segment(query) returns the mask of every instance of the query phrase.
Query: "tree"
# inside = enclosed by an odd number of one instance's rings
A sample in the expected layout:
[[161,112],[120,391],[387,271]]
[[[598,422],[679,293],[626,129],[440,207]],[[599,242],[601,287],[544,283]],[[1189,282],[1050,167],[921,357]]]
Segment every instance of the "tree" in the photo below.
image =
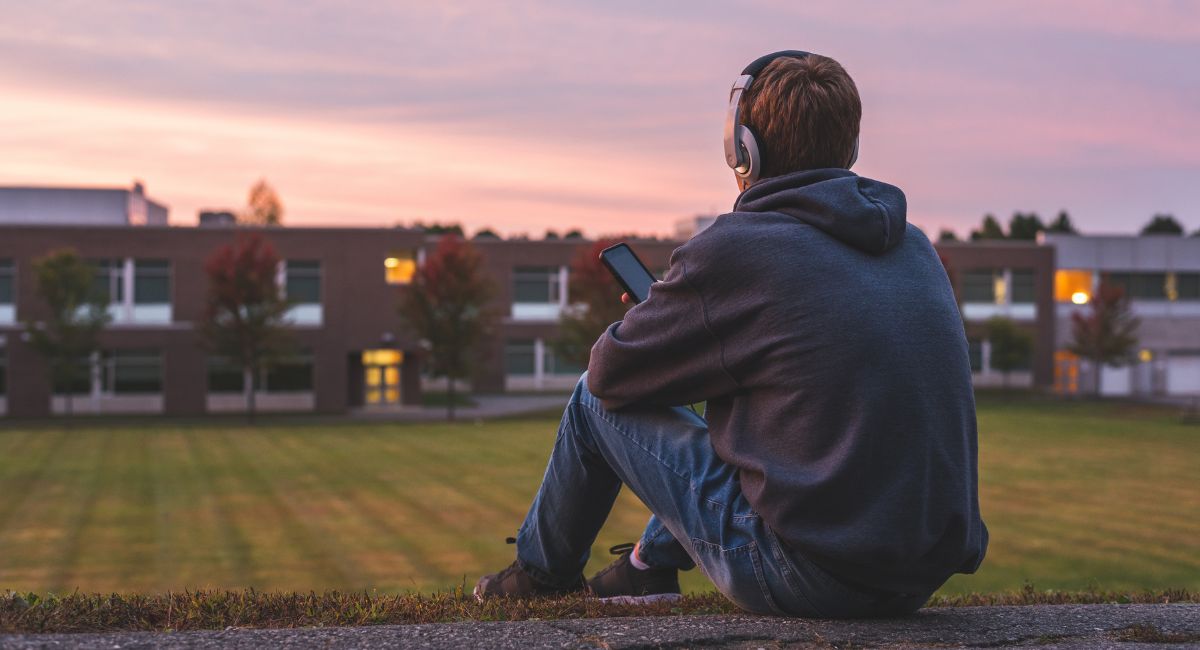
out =
[[475,248],[456,235],[448,234],[441,237],[434,252],[417,271],[410,286],[405,288],[400,301],[400,314],[407,326],[427,344],[431,374],[436,377],[446,377],[448,381],[447,419],[454,420],[456,380],[468,377],[474,357],[474,349],[491,330],[496,315],[486,307],[494,292],[494,286],[484,272],[482,258]]
[[1039,216],[1034,212],[1027,213],[1015,212],[1012,217],[1009,224],[1009,238],[1016,240],[1026,240],[1031,241],[1036,240],[1038,233],[1044,231],[1045,227]]
[[490,228],[485,228],[474,233],[473,239],[488,240],[496,240],[500,239],[499,235],[495,231]]
[[990,214],[986,214],[981,224],[980,229],[972,231],[970,235],[971,241],[1001,239],[1005,239],[1005,235],[1001,226],[994,216]]
[[251,225],[264,226],[275,226],[283,224],[284,208],[275,190],[269,185],[265,179],[260,179],[250,189],[246,209],[243,215],[243,222]]
[[1184,235],[1184,229],[1172,214],[1159,213],[1154,215],[1151,220],[1145,225],[1141,231],[1140,235]]
[[256,410],[256,378],[265,371],[290,354],[293,344],[286,316],[289,307],[275,278],[280,260],[273,246],[259,234],[238,237],[237,242],[217,248],[206,261],[205,272],[209,281],[202,332],[206,346],[213,353],[227,359],[243,370],[247,417],[250,422],[254,421]]
[[1046,232],[1061,234],[1066,234],[1075,235],[1079,234],[1072,223],[1069,215],[1066,210],[1061,210],[1055,220],[1046,227]]
[[1002,373],[1004,389],[1009,387],[1009,372],[1028,368],[1033,349],[1033,337],[1008,318],[997,316],[990,319],[987,324],[987,337],[990,343],[990,366]]
[[65,406],[68,417],[72,412],[72,397],[76,383],[90,374],[90,369],[83,363],[99,350],[99,335],[110,319],[107,309],[107,297],[96,289],[94,267],[83,260],[73,250],[65,249],[51,252],[33,262],[37,292],[50,309],[46,321],[25,323],[31,346],[49,363],[52,386],[65,389]]
[[545,233],[543,237],[544,240],[558,240],[560,239],[559,235],[556,231],[552,229],[548,229]]
[[1097,396],[1100,392],[1101,370],[1103,365],[1120,366],[1129,361],[1137,342],[1136,332],[1140,322],[1133,316],[1129,301],[1123,288],[1102,278],[1101,283],[1091,301],[1089,313],[1073,312],[1072,318],[1073,341],[1068,347],[1069,351],[1089,360],[1093,366],[1094,376],[1094,389]]
[[591,348],[609,325],[623,319],[629,306],[621,302],[622,289],[599,259],[600,252],[616,242],[609,240],[595,242],[589,247],[580,247],[571,265],[568,293],[573,304],[560,315],[560,334],[554,345],[556,354],[562,358],[584,367],[588,364]]
[[955,242],[959,241],[957,234],[952,230],[943,228],[940,232],[938,238],[938,242]]
[[583,234],[581,230],[576,228],[567,231],[563,236],[564,239],[582,239],[584,238]]

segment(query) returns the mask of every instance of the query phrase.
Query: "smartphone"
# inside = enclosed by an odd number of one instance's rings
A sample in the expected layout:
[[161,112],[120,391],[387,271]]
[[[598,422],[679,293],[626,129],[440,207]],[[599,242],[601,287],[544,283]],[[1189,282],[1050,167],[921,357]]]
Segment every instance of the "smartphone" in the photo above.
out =
[[657,281],[654,276],[639,259],[628,245],[624,243],[618,243],[603,250],[600,255],[600,259],[612,274],[634,303],[640,303],[648,297],[651,284]]

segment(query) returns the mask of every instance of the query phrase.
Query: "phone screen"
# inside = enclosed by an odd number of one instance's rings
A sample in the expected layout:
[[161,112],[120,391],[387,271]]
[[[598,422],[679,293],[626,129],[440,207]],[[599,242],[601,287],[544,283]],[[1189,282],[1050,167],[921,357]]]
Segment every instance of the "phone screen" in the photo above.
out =
[[601,253],[601,259],[606,265],[635,303],[640,303],[648,297],[651,284],[656,281],[655,277],[651,274],[626,244],[620,243],[606,249]]

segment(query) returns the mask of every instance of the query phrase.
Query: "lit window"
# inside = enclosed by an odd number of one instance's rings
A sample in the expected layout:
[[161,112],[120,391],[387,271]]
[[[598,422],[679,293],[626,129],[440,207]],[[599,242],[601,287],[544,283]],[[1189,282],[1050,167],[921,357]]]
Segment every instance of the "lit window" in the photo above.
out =
[[1086,270],[1076,270],[1063,269],[1055,271],[1055,301],[1060,302],[1071,302],[1075,304],[1085,304],[1090,300],[1093,284],[1093,272]]
[[404,356],[402,351],[394,349],[376,349],[372,350],[365,350],[362,354],[362,364],[365,366],[389,366],[401,364]]
[[417,268],[416,260],[412,252],[394,252],[384,260],[386,282],[389,284],[406,285],[411,283]]

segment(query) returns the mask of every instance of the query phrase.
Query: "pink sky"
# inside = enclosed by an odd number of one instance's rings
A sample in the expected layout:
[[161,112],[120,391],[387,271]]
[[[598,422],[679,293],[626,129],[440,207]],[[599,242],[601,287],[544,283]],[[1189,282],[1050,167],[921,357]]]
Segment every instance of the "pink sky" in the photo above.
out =
[[143,178],[151,196],[170,204],[173,224],[193,225],[198,208],[237,208],[254,180],[265,176],[284,198],[288,223],[362,225],[450,221],[517,234],[581,227],[590,234],[620,232],[669,233],[678,218],[729,209],[737,192],[722,158],[720,136],[728,85],[748,60],[773,49],[803,48],[838,58],[855,77],[864,101],[862,152],[856,172],[899,185],[909,195],[910,219],[930,231],[949,226],[963,234],[987,211],[1006,219],[1017,209],[1052,216],[1065,207],[1085,232],[1133,232],[1155,212],[1173,212],[1191,232],[1200,225],[1200,2],[771,2],[725,3],[555,2],[537,3],[133,2],[7,3],[0,31],[0,184],[126,185]]

